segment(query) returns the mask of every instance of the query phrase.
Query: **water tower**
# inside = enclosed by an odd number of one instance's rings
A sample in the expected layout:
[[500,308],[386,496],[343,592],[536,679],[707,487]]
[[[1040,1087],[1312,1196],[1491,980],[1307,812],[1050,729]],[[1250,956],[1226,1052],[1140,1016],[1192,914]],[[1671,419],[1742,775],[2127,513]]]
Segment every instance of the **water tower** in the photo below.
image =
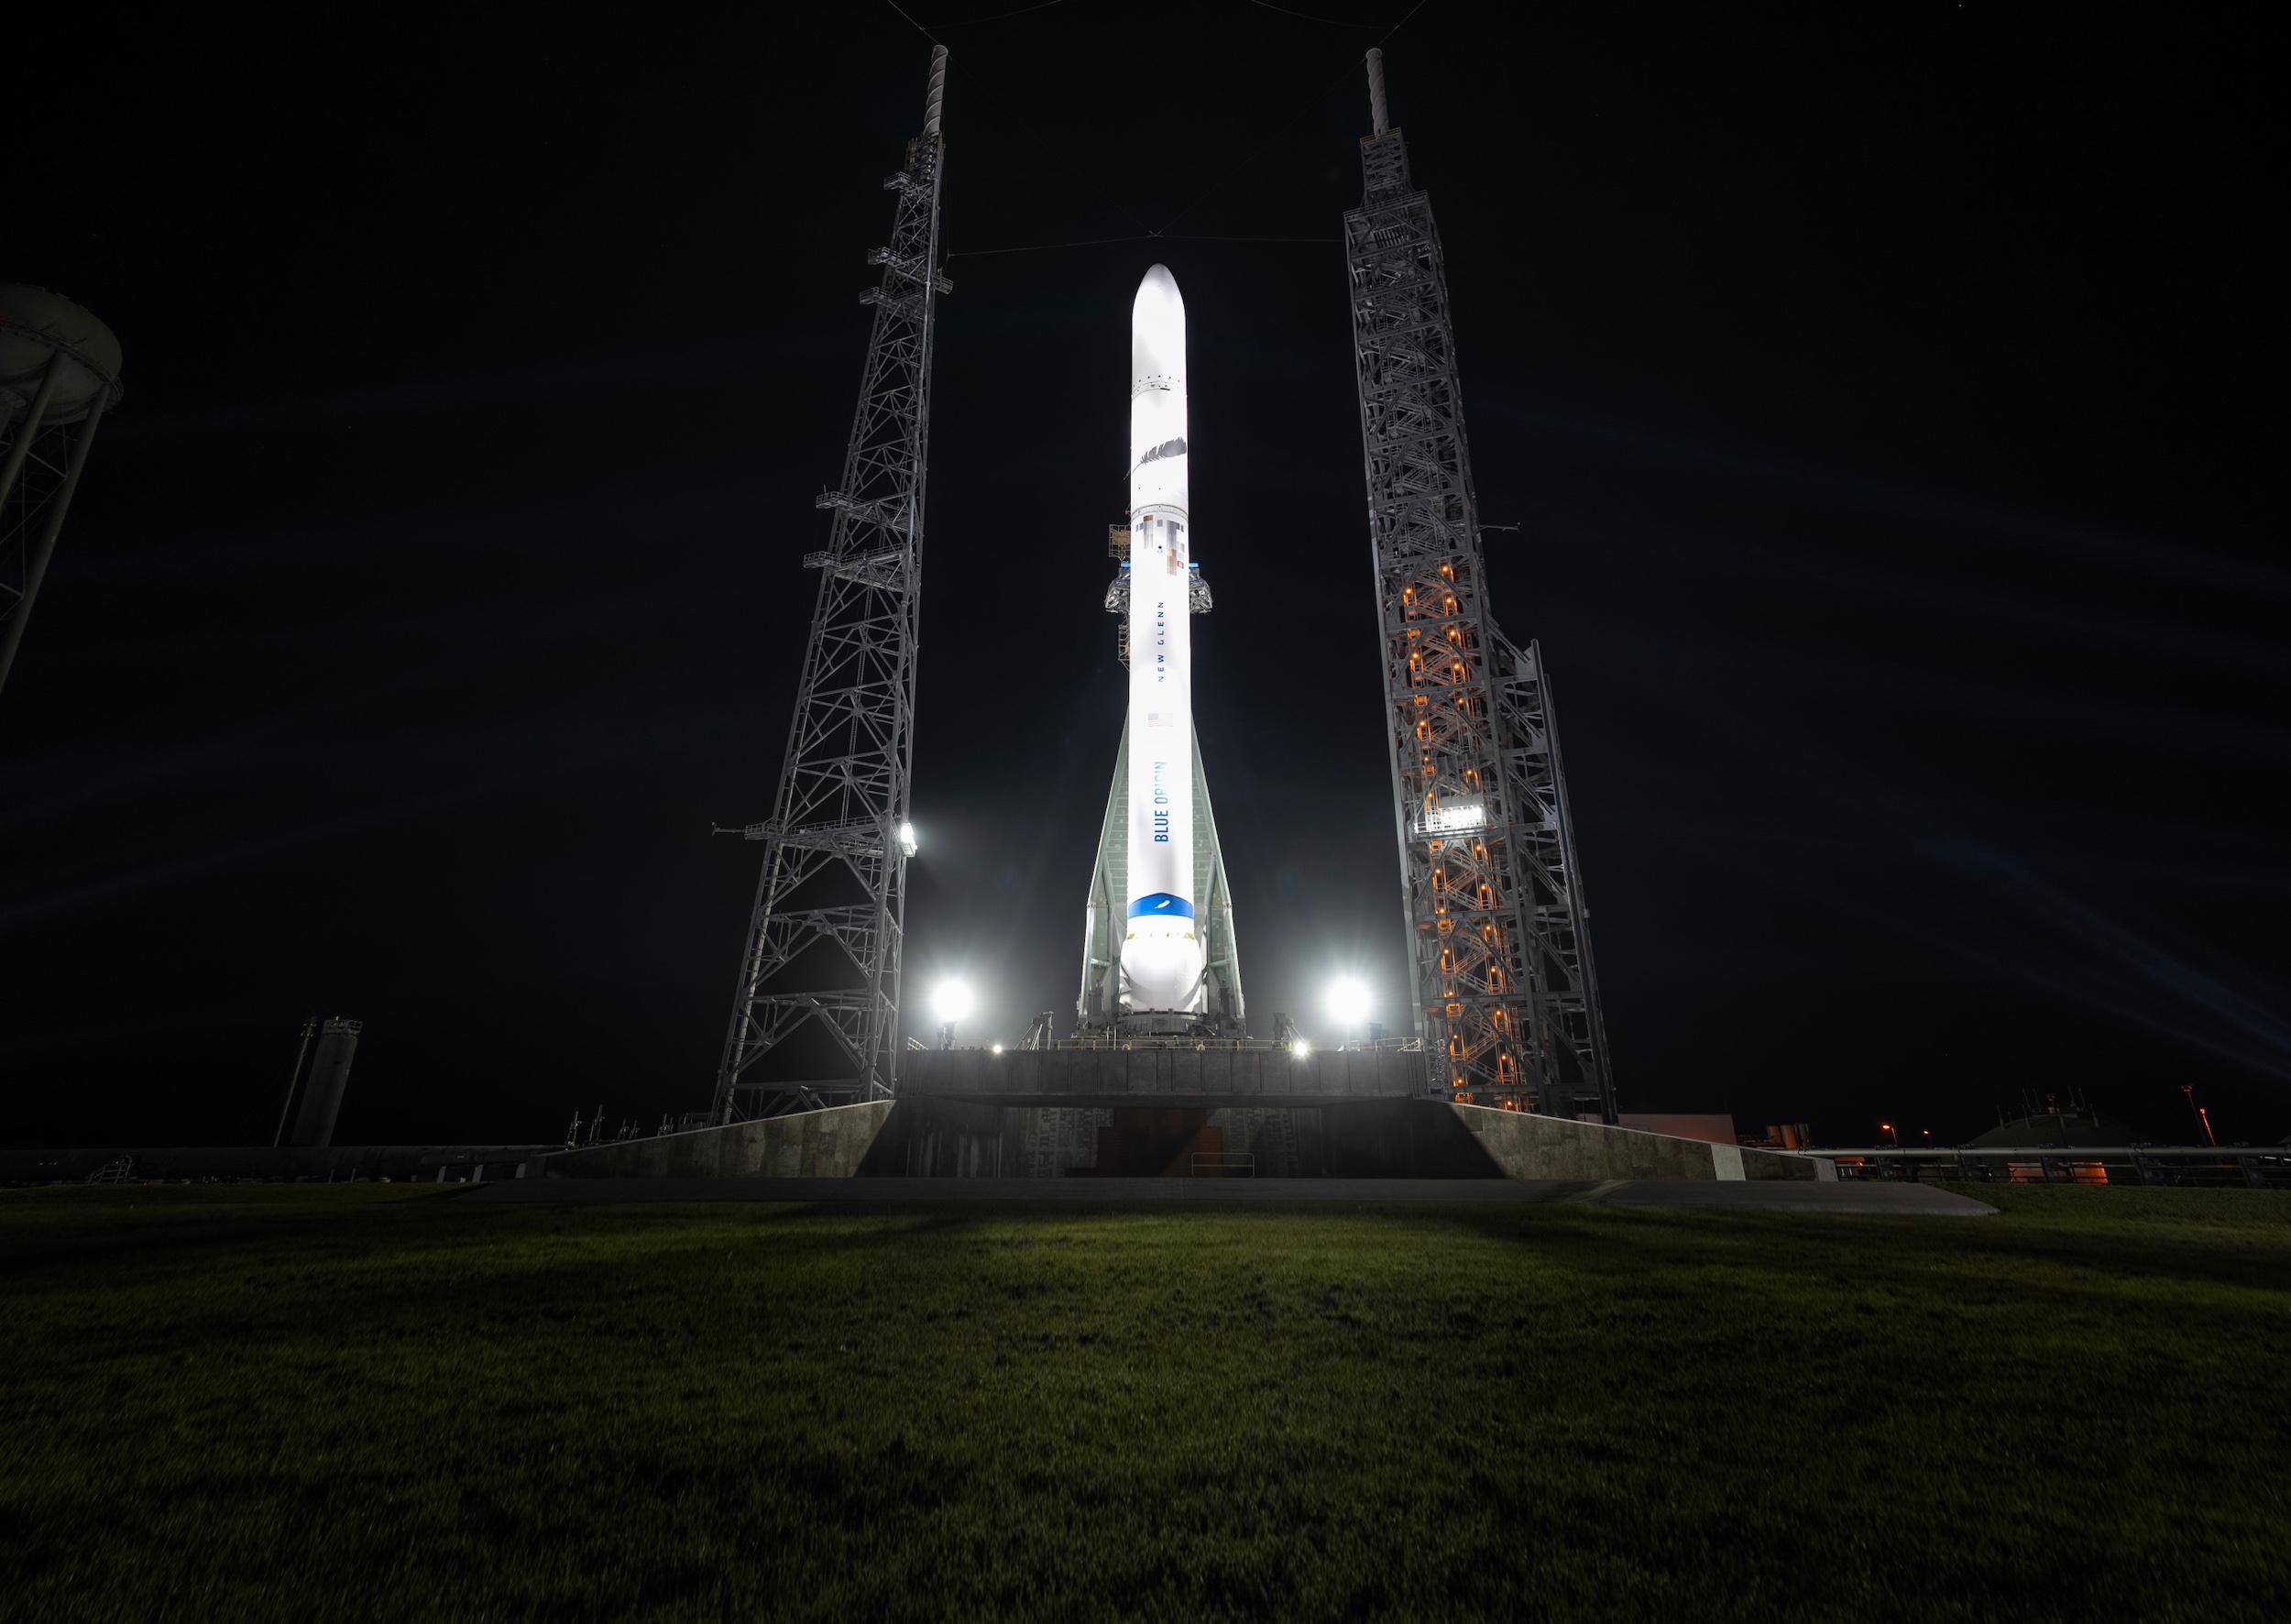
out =
[[5,685],[104,411],[120,397],[121,345],[106,324],[71,301],[35,285],[0,284],[0,687]]

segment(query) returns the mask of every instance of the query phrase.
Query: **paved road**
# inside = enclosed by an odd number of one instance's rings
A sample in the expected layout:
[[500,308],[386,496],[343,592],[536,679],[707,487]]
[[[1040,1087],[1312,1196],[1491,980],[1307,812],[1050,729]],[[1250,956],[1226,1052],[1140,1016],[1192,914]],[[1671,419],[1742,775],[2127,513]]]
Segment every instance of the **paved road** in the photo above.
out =
[[1046,1202],[1095,1204],[1168,1203],[1562,1202],[1682,1209],[1947,1216],[1991,1216],[1994,1207],[1930,1186],[1898,1183],[1657,1180],[1570,1181],[1499,1180],[1188,1179],[975,1179],[875,1177],[845,1179],[530,1179],[493,1182],[470,1192],[468,1199],[485,1202],[660,1202],[716,1201],[876,1203],[923,1201]]

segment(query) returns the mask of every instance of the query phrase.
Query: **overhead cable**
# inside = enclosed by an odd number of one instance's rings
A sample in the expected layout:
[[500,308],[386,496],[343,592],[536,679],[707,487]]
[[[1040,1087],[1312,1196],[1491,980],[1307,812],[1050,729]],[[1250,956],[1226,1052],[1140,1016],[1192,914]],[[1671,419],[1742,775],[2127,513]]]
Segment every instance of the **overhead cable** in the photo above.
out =
[[953,252],[947,258],[995,256],[1143,241],[1201,241],[1320,245],[1332,246],[1342,244],[1343,238],[1175,234],[1150,232],[1135,235]]

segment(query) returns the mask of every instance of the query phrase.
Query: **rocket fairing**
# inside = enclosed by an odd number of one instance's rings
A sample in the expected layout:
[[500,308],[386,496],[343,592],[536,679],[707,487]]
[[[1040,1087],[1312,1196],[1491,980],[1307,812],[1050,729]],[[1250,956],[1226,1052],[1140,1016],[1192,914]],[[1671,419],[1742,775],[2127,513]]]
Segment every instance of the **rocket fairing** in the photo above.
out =
[[1130,531],[1127,892],[1128,912],[1121,956],[1121,1004],[1125,1012],[1199,1013],[1204,1009],[1205,950],[1196,914],[1189,641],[1191,598],[1184,305],[1171,272],[1156,263],[1138,287],[1133,306],[1129,496]]

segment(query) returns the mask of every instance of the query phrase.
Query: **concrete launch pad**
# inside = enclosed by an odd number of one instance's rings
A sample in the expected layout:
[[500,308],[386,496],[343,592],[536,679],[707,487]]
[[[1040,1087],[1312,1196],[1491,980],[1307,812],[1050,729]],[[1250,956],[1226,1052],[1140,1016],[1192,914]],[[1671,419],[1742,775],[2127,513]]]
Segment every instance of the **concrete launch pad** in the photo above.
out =
[[1142,1177],[1238,1184],[1253,1180],[1371,1180],[1766,1182],[1834,1182],[1834,1165],[1815,1157],[1756,1150],[1425,1097],[1414,1090],[1416,1055],[1366,1051],[1332,1055],[1318,1068],[1275,1050],[1078,1050],[985,1057],[953,1051],[915,1068],[899,1100],[820,1110],[561,1153],[546,1159],[549,1179],[1023,1179],[1058,1183]]
[[1408,1179],[1274,1179],[1109,1178],[1073,1180],[859,1177],[796,1179],[700,1178],[671,1180],[631,1178],[531,1180],[480,1186],[467,1199],[493,1202],[734,1202],[854,1203],[965,1201],[1108,1204],[1222,1203],[1232,1204],[1548,1203],[1840,1214],[1974,1217],[1994,1215],[1996,1208],[1933,1186],[1898,1183],[1722,1182],[1650,1180],[1613,1181]]

